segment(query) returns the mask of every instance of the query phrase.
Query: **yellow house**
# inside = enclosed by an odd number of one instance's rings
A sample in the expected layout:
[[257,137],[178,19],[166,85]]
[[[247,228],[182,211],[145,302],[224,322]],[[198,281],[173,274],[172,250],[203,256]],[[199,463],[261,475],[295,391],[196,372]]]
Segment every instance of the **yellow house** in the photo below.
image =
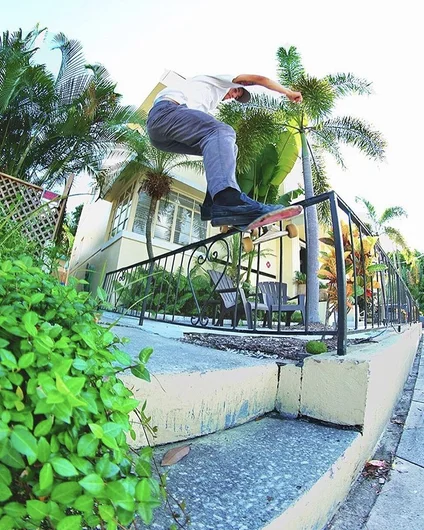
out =
[[[108,191],[103,199],[84,206],[75,240],[74,247],[70,263],[70,276],[88,279],[90,290],[94,292],[102,283],[106,273],[130,266],[148,259],[145,232],[149,203],[149,198],[144,192],[140,192],[140,178],[122,183],[118,179]],[[172,191],[166,200],[160,200],[157,206],[152,228],[154,255],[158,256],[194,242],[202,240],[217,233],[217,229],[200,219],[200,205],[203,201],[206,190],[206,181],[204,176],[187,170],[179,170],[173,176]],[[261,246],[268,251],[261,259],[260,268],[267,272],[269,276],[287,283],[289,287],[289,294],[295,295],[295,288],[293,281],[294,271],[304,269],[303,217],[293,221],[299,227],[299,237],[291,239],[284,237],[282,252],[283,257],[282,278],[279,278],[281,268],[279,264],[280,247],[277,239]],[[159,82],[147,97],[140,107],[146,114],[151,107],[157,93],[180,76],[173,71],[165,71]]]

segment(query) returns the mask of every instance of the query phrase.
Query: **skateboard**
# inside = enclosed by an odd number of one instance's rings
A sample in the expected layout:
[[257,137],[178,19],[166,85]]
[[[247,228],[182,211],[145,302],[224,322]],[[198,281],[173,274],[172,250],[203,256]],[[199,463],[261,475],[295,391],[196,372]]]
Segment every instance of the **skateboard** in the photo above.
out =
[[[284,231],[274,227],[275,223],[301,215],[304,209],[299,205],[290,206],[262,215],[247,225],[243,226],[234,226],[224,225],[220,227],[221,233],[227,233],[231,228],[240,232],[243,234],[242,241],[243,247],[245,252],[251,252],[254,248],[254,246],[286,235],[290,238],[296,237],[298,233],[296,226],[292,224],[287,224]],[[259,237],[259,228],[268,229]]]

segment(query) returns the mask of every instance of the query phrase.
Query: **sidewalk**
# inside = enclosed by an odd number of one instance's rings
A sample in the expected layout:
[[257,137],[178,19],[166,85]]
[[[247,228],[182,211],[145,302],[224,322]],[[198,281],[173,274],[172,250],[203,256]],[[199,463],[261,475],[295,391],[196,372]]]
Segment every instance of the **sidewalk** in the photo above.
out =
[[424,530],[424,524],[424,386],[424,360],[421,356],[420,365],[410,408],[400,442],[397,448],[392,470],[390,474],[390,479],[384,486],[372,510],[364,530],[398,530],[402,529],[415,530]]

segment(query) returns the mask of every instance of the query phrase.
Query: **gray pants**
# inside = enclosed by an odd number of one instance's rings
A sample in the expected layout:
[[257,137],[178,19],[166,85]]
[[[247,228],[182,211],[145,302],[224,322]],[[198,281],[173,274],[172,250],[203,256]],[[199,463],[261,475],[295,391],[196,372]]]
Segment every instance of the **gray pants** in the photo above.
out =
[[232,127],[217,120],[210,115],[201,111],[190,109],[185,105],[180,105],[164,100],[155,104],[149,114],[147,122],[147,130],[153,146],[161,150],[174,153],[203,156],[203,160],[205,168],[208,191],[213,198],[220,191],[228,187],[240,190],[236,180],[235,174],[237,150],[235,132]]

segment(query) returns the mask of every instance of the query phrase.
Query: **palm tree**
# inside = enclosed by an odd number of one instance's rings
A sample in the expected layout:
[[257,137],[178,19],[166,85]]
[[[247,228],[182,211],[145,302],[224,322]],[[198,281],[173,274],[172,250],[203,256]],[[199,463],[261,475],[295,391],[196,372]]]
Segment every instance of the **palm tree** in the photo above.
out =
[[[253,97],[249,106],[265,109],[274,113],[276,122],[284,129],[300,136],[302,167],[304,182],[305,198],[309,199],[328,186],[325,169],[323,153],[330,153],[339,165],[346,167],[340,149],[341,144],[354,146],[371,159],[380,159],[384,157],[385,142],[380,132],[374,130],[362,120],[348,116],[342,117],[331,117],[338,99],[353,94],[371,94],[370,83],[351,74],[340,73],[326,76],[320,79],[308,75],[303,68],[300,56],[295,47],[291,47],[287,50],[281,47],[277,50],[278,76],[281,84],[301,92],[303,96],[303,104],[294,104],[284,98],[279,99],[262,96]],[[318,211],[314,205],[308,209],[307,223],[308,235],[308,260],[307,267],[308,299],[307,299],[309,322],[319,322],[319,283],[317,278],[319,249],[318,237],[319,227]]]
[[[282,47],[277,51],[279,81],[283,84],[301,92],[303,96],[303,104],[297,105],[285,100],[281,101],[281,106],[290,122],[301,139],[302,166],[306,199],[313,197],[315,193],[312,175],[312,168],[315,158],[315,153],[327,152],[333,156],[338,164],[345,167],[340,148],[341,144],[354,146],[371,159],[380,159],[384,157],[385,142],[379,132],[374,130],[362,120],[348,116],[340,117],[331,117],[338,99],[353,94],[370,94],[370,83],[351,74],[339,73],[319,79],[308,75],[303,68],[300,56],[295,47],[291,47],[287,50]],[[308,293],[308,312],[310,322],[318,322],[319,283],[317,279],[319,247],[318,234],[319,227],[317,209],[313,206],[308,208],[308,254],[307,271]]]
[[62,58],[60,68],[56,78],[42,65],[34,63],[34,55],[37,50],[34,43],[44,30],[37,27],[24,37],[21,30],[11,34],[7,31],[0,40],[0,169],[6,173],[45,187],[61,183],[72,173],[77,174],[85,169],[96,178],[101,170],[103,160],[109,151],[121,142],[125,123],[130,122],[135,112],[135,108],[120,105],[121,96],[115,92],[116,84],[112,82],[106,69],[100,65],[85,65],[81,44],[75,40],[70,40],[63,34],[56,35],[53,42],[54,48],[60,50]]
[[140,191],[144,191],[150,198],[149,210],[146,225],[146,242],[149,259],[154,259],[152,240],[152,223],[155,216],[158,201],[168,195],[171,190],[173,171],[179,168],[186,168],[199,172],[203,172],[203,163],[199,160],[192,160],[187,155],[165,152],[157,149],[151,145],[145,128],[144,117],[139,115],[134,117],[134,121],[126,128],[125,134],[122,138],[122,144],[125,145],[126,155],[124,159],[110,168],[103,169],[99,176],[99,181],[103,188],[109,188],[112,181],[119,179],[123,182],[139,178],[141,180]]
[[397,246],[404,250],[408,250],[408,246],[404,237],[399,230],[389,225],[390,222],[395,219],[404,218],[408,216],[407,212],[402,207],[396,206],[389,207],[384,210],[380,216],[377,213],[375,206],[365,198],[356,196],[355,200],[366,208],[366,212],[369,223],[370,230],[373,234],[378,236],[385,235]]

